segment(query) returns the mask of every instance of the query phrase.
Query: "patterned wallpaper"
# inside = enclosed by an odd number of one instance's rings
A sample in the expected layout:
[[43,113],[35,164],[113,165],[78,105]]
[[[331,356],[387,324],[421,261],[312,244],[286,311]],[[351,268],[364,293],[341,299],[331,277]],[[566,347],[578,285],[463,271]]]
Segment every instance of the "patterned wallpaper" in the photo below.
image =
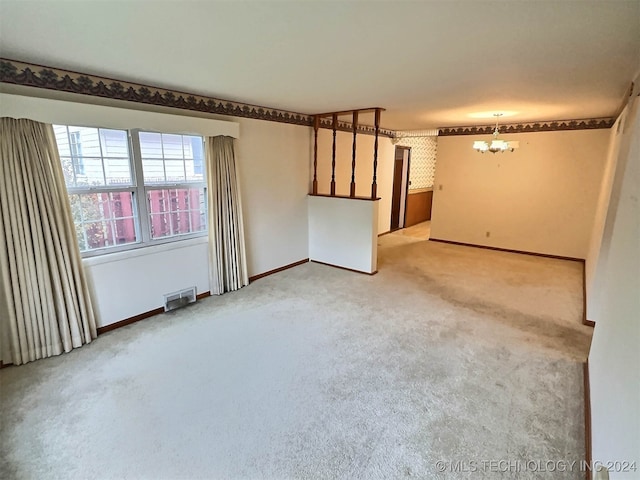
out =
[[410,181],[411,183],[409,189],[412,190],[425,188],[433,186],[436,162],[437,144],[437,132],[433,132],[433,134],[428,136],[417,136],[423,134],[414,130],[413,132],[397,132],[397,137],[401,137],[396,145],[401,146],[411,147]]

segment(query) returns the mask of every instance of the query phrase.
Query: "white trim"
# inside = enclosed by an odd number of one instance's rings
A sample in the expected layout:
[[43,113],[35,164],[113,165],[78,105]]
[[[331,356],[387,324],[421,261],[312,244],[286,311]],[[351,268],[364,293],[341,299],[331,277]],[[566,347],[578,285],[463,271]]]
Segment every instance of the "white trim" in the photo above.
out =
[[196,245],[208,243],[208,235],[203,235],[199,237],[182,240],[177,240],[173,237],[174,241],[156,245],[151,245],[147,244],[141,245],[137,248],[131,248],[123,251],[103,254],[91,257],[83,258],[83,265],[89,266],[126,260],[135,257],[140,257],[178,249],[187,248]]
[[399,224],[399,228],[405,228],[406,204],[409,185],[409,162],[411,147],[405,147],[403,150],[403,160],[402,175],[401,192],[400,201]]
[[20,118],[28,118],[33,120],[52,124],[77,125],[128,130],[146,130],[207,136],[215,136],[222,135],[239,138],[239,123],[235,122],[136,110],[106,106],[0,93],[1,115],[5,117]]

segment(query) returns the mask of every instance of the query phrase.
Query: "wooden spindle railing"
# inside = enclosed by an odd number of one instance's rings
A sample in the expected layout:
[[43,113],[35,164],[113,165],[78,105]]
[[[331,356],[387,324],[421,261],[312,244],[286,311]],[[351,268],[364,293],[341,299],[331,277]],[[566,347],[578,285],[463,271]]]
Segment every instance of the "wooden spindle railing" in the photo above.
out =
[[336,185],[335,182],[335,176],[336,154],[336,142],[337,124],[338,122],[336,113],[334,113],[332,117],[333,138],[332,155],[332,172],[331,179],[330,192],[331,196],[335,196]]
[[[357,135],[359,127],[359,114],[366,113],[374,113],[375,117],[375,136],[373,158],[373,175],[371,193],[371,199],[377,199],[377,178],[378,148],[380,128],[380,119],[381,113],[384,109],[377,107],[371,108],[326,113],[314,115],[314,123],[313,172],[312,195],[318,195],[318,176],[317,172],[318,160],[318,140],[320,128],[331,128],[332,132],[332,152],[331,169],[330,196],[336,196],[336,175],[337,133],[338,129],[342,130],[351,131],[353,135],[350,190],[349,198],[366,198],[364,197],[356,197],[356,179],[355,172],[356,168],[357,146]],[[350,128],[343,127],[339,127],[338,116],[352,115],[352,123]],[[331,125],[329,126],[327,121],[323,122],[321,119],[331,117]]]
[[353,138],[352,153],[352,171],[350,189],[350,197],[355,197],[356,189],[355,177],[356,157],[356,142],[357,134],[358,116],[358,112],[354,110],[352,121]]
[[371,193],[371,198],[373,199],[377,198],[377,174],[378,152],[378,144],[380,121],[380,117],[381,109],[376,107],[375,112],[375,124],[374,122],[375,130],[374,152],[373,169],[373,179]]
[[320,117],[316,116],[314,118],[314,164],[313,162],[314,173],[312,187],[312,191],[313,195],[317,195],[317,189],[318,185],[317,176],[317,168],[318,146],[318,134],[320,121]]

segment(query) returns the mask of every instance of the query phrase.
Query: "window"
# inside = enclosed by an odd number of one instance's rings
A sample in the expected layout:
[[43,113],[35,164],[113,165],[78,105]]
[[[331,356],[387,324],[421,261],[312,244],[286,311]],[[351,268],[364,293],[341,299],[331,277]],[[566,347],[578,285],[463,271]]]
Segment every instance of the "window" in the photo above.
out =
[[200,235],[206,232],[206,185],[204,175],[204,157],[203,138],[198,136],[59,125],[53,125],[72,210],[77,236],[81,251],[88,255]]
[[138,132],[142,168],[144,175],[145,194],[149,216],[151,238],[156,239],[202,231],[206,229],[206,200],[203,170],[203,142],[201,137],[147,132]]
[[84,163],[82,155],[82,151],[79,131],[73,131],[69,133],[69,143],[71,159],[76,175],[85,175]]

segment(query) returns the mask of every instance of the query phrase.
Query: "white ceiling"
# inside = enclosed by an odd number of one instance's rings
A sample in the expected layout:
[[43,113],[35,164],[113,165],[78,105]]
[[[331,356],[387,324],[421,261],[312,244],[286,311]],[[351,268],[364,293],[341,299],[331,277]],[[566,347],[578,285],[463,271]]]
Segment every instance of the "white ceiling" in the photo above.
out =
[[504,123],[613,116],[640,66],[640,0],[523,1],[336,1],[254,2],[103,0],[84,1],[60,0],[38,1],[0,0],[0,53],[3,57],[308,114],[380,105],[388,110],[382,114],[383,127],[401,130],[491,123],[490,119],[470,117],[478,112],[515,111]]

